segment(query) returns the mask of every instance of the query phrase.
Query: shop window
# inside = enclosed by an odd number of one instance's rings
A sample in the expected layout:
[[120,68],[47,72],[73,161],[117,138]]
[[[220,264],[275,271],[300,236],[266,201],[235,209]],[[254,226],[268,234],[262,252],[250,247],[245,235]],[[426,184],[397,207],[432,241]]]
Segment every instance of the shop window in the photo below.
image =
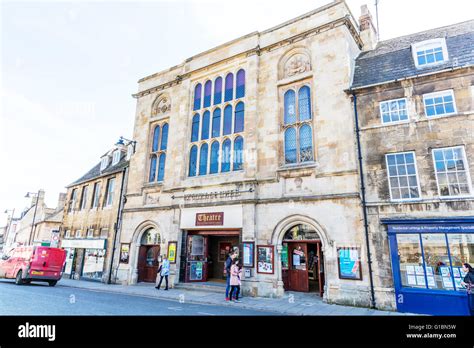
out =
[[453,290],[453,284],[451,274],[451,267],[446,240],[446,236],[443,234],[422,234],[422,239],[428,284],[429,289],[440,289]]
[[103,271],[105,262],[105,257],[106,249],[85,249],[84,260],[82,273],[82,277],[84,277],[96,280],[101,280],[103,275]]
[[222,101],[222,79],[221,77],[217,77],[214,83],[214,105],[220,104]]
[[474,264],[474,234],[447,234],[448,239],[448,243],[450,255],[452,266],[452,271],[455,284],[456,290],[460,291],[464,291],[466,289],[460,284],[465,275],[462,269],[462,265],[465,263]]
[[407,101],[406,97],[401,99],[398,99],[385,101],[380,103],[380,112],[382,123],[386,124],[388,123],[404,121],[408,120],[407,105]]
[[296,164],[314,161],[313,138],[311,120],[312,122],[311,95],[311,90],[309,86],[304,85],[297,89],[291,88],[284,93],[284,113],[283,117],[284,129],[284,164]]
[[463,196],[470,195],[471,191],[471,181],[464,149],[464,147],[458,147],[435,149],[433,151],[433,156],[436,176],[437,180],[439,195],[443,197]]
[[417,175],[417,170],[415,160],[415,152],[405,152],[407,153],[386,154],[386,161],[389,185],[391,200],[395,201],[402,200],[416,199],[420,198],[420,190]]
[[205,111],[203,115],[202,123],[201,136],[201,140],[205,140],[209,139],[209,133],[210,117],[210,113],[209,111]]
[[423,265],[423,260],[420,241],[420,236],[417,234],[398,234],[397,237],[398,251],[400,266],[400,272],[401,282],[403,287],[426,288],[425,272]]

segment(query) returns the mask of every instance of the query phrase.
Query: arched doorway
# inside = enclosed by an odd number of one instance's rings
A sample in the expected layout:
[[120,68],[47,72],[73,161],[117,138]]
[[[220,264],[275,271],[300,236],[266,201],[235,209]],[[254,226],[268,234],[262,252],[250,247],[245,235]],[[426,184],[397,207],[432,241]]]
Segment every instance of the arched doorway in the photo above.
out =
[[281,259],[282,267],[282,278],[285,290],[318,293],[322,298],[324,291],[324,259],[321,240],[319,235],[315,228],[308,224],[301,223],[292,226],[285,231],[282,242],[282,255]]
[[138,282],[155,282],[156,280],[157,272],[159,264],[158,262],[158,258],[160,254],[160,246],[161,240],[160,235],[156,229],[150,228],[144,232],[140,241],[140,245],[138,257]]

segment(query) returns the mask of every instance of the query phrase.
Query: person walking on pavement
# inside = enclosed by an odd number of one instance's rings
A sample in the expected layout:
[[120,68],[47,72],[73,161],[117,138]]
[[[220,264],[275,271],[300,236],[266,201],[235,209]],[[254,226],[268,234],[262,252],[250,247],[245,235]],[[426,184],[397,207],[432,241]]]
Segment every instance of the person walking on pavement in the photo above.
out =
[[233,260],[233,264],[231,267],[230,274],[231,272],[231,277],[230,281],[231,289],[230,295],[232,300],[235,302],[240,303],[239,298],[241,282],[241,277],[242,271],[239,264],[239,260],[240,259],[236,258]]
[[464,262],[463,266],[463,270],[466,274],[466,275],[461,283],[461,285],[465,286],[467,289],[468,304],[471,316],[474,316],[474,271],[473,267],[469,264]]
[[231,269],[233,261],[235,255],[233,251],[230,251],[226,260],[225,264],[224,273],[226,276],[226,292],[225,296],[226,296],[225,300],[228,301],[230,300],[230,291],[231,287],[230,283],[231,273]]
[[165,279],[166,285],[164,290],[168,290],[168,278],[169,274],[170,266],[169,260],[168,260],[166,255],[163,256],[163,261],[159,269],[160,273],[160,280],[157,286],[156,285],[156,289],[160,289],[163,278]]

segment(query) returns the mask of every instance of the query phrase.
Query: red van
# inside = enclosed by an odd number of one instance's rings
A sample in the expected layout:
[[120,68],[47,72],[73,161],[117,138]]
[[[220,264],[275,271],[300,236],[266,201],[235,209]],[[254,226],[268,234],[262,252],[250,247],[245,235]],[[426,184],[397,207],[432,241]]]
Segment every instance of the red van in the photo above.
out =
[[15,283],[19,285],[33,281],[42,281],[47,282],[51,286],[55,286],[57,282],[61,277],[66,258],[66,251],[62,249],[42,246],[21,246],[13,249],[1,258],[0,263],[0,278],[15,279]]

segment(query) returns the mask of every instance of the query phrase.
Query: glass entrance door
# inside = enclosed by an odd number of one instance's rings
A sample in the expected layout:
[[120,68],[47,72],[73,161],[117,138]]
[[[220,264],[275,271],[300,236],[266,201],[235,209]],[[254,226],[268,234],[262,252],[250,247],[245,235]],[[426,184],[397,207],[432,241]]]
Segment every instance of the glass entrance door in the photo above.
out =
[[186,282],[207,282],[207,270],[208,248],[208,237],[200,235],[189,235],[187,242],[187,249],[186,272]]
[[307,247],[306,243],[289,243],[288,251],[289,261],[289,288],[294,291],[309,292],[308,264],[308,258]]

